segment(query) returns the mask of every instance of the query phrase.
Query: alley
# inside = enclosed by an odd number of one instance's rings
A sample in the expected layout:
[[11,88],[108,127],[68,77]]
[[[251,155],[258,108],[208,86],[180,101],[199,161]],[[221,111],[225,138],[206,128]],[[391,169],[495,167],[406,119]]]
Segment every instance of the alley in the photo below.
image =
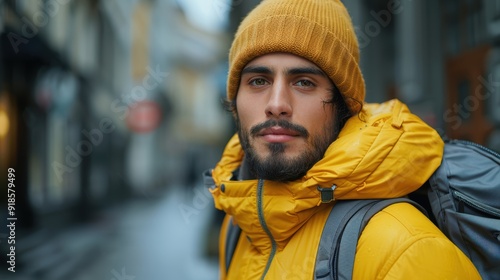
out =
[[[215,213],[213,202],[202,187],[189,188],[173,187],[163,194],[147,195],[143,198],[135,200],[102,214],[100,220],[91,225],[72,229],[60,234],[60,238],[46,243],[43,250],[45,254],[29,261],[30,266],[14,273],[0,272],[0,279],[25,280],[99,280],[161,280],[165,279],[186,280],[214,280],[218,278],[217,261],[214,255],[208,256],[207,251],[210,246],[208,238]],[[47,264],[45,269],[39,268],[50,259],[56,259],[52,265]],[[38,236],[38,244],[44,244],[44,236]],[[56,257],[63,254],[62,251],[67,251],[67,256]],[[21,260],[30,257],[20,255]],[[31,251],[25,254],[36,254]]]

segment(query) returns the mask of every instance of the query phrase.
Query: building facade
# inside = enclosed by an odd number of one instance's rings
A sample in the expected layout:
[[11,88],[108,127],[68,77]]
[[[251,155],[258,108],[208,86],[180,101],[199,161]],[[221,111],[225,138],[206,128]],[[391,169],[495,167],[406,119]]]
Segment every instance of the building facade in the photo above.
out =
[[[187,20],[186,11],[176,0],[18,0],[0,2],[0,180],[7,182],[7,168],[15,170],[17,233],[21,245],[17,248],[19,268],[28,267],[27,274],[38,279],[56,279],[55,271],[70,270],[79,262],[62,254],[78,255],[82,253],[60,250],[41,260],[28,259],[32,252],[43,246],[50,247],[49,239],[75,225],[91,221],[102,212],[134,198],[150,197],[175,185],[191,186],[201,179],[201,170],[215,163],[229,130],[229,115],[224,113],[220,101],[224,91],[225,57],[228,42],[226,30],[205,30]],[[7,252],[7,245],[0,230],[0,251]],[[7,210],[7,196],[0,195],[0,206]],[[222,18],[228,5],[214,7]],[[0,184],[0,192],[7,194],[7,184]],[[0,218],[7,220],[2,210]],[[6,255],[2,254],[0,259],[5,261]]]
[[[500,61],[499,57],[500,45],[500,2],[483,0],[442,0],[438,1],[386,0],[349,0],[344,2],[352,18],[361,51],[361,67],[365,78],[367,93],[366,98],[367,102],[381,102],[388,99],[397,98],[408,104],[411,110],[440,132],[443,137],[466,139],[482,144],[496,150],[500,150]],[[234,8],[232,16],[232,31],[235,31],[239,22],[259,1],[243,1],[233,0]]]

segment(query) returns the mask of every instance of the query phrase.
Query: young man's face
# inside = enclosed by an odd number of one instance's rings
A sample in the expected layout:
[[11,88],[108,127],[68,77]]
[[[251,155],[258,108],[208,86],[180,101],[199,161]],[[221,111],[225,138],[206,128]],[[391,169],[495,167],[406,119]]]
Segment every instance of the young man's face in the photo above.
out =
[[298,56],[282,53],[273,53],[256,58],[248,63],[242,71],[241,78],[236,100],[238,131],[241,142],[246,154],[250,171],[258,178],[279,181],[290,181],[302,177],[316,162],[322,158],[326,149],[337,136],[334,128],[335,120],[335,113],[331,103],[323,103],[332,99],[333,84],[324,72],[312,62]]

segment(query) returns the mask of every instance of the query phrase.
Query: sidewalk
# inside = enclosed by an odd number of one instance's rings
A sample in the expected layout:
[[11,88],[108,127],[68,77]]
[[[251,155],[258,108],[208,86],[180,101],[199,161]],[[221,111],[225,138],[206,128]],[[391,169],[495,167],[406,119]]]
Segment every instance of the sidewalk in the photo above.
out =
[[[149,197],[131,202],[124,206],[104,213],[105,219],[100,226],[70,229],[62,234],[55,240],[49,240],[31,253],[34,256],[24,256],[24,259],[31,258],[30,265],[20,273],[0,272],[0,279],[13,280],[123,280],[214,280],[218,279],[217,259],[206,257],[205,250],[209,223],[213,221],[214,210],[213,202],[200,186],[195,189],[176,187],[158,197]],[[47,237],[41,233],[37,240],[43,240]],[[51,267],[44,271],[39,267]]]

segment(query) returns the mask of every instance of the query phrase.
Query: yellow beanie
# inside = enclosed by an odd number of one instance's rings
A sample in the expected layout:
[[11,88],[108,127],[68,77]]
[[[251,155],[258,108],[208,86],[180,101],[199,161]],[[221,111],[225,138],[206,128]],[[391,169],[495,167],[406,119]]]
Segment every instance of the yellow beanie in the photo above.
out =
[[339,89],[352,113],[359,112],[365,97],[365,83],[359,65],[359,48],[353,25],[350,16],[340,0],[264,0],[241,22],[230,50],[229,59],[229,71],[227,85],[227,95],[229,100],[235,100],[240,81],[240,74],[244,66],[255,58],[268,53],[281,52],[294,54],[313,62],[325,72]]

